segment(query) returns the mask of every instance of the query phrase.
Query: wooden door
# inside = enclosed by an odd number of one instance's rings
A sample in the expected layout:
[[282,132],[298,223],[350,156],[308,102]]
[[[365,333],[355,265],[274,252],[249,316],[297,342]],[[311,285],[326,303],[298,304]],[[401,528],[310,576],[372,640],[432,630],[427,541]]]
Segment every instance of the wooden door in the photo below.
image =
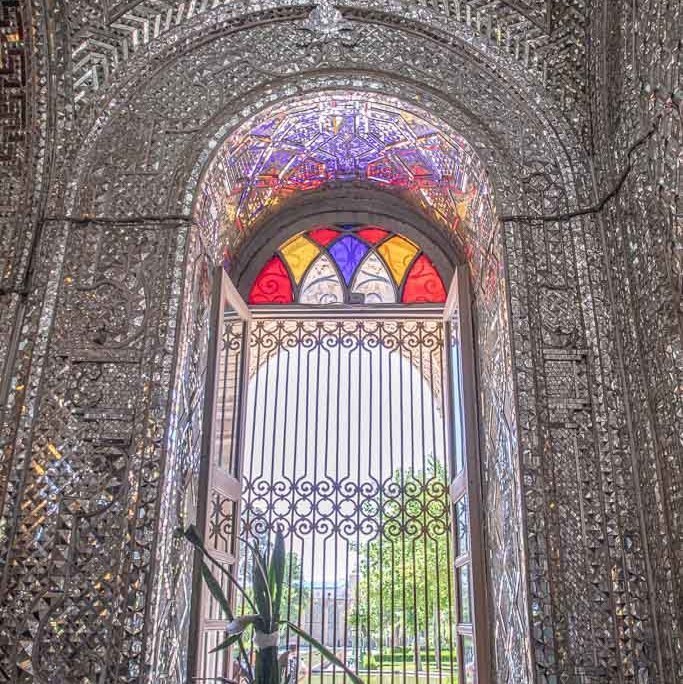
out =
[[[200,499],[197,525],[212,556],[225,567],[236,573],[237,568],[241,489],[243,434],[244,430],[250,324],[250,313],[221,266],[219,271],[217,292],[214,301],[209,363],[211,374],[207,379]],[[196,645],[196,655],[193,669],[195,681],[222,682],[231,677],[231,653],[227,651],[211,652],[224,638],[227,617],[198,576],[195,582],[195,616],[196,633],[189,635]],[[232,588],[228,579],[219,572],[214,572],[228,598],[232,599]]]
[[487,624],[486,570],[485,565],[483,531],[481,516],[481,485],[478,446],[477,386],[474,353],[471,303],[467,270],[461,267],[457,271],[445,311],[448,367],[447,385],[450,385],[450,433],[451,475],[450,490],[453,520],[453,538],[455,566],[455,616],[459,682],[463,684],[487,684],[489,680],[489,650]]

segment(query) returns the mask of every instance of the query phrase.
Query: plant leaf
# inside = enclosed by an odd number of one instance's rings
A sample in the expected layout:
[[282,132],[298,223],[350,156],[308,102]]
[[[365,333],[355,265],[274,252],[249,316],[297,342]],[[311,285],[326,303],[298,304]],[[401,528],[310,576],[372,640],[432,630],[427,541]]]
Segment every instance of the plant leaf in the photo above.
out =
[[214,648],[209,651],[209,653],[214,653],[221,650],[225,650],[238,641],[240,637],[240,634],[232,634],[218,645]]
[[341,668],[355,684],[364,684],[363,680],[337,657],[334,653],[313,637],[293,623],[289,621],[282,621],[281,624],[285,624],[292,631],[318,651],[322,655],[333,664]]
[[260,612],[266,620],[270,620],[272,616],[271,604],[269,597],[268,583],[264,568],[263,558],[254,552],[253,579],[254,597]]
[[261,620],[261,615],[245,615],[234,618],[233,617],[226,627],[226,634],[233,635],[239,636],[248,626],[258,624]]
[[218,602],[226,614],[229,620],[233,620],[234,618],[230,604],[221,586],[212,573],[210,569],[203,559],[201,562],[201,573],[211,593]]
[[272,631],[273,607],[272,598],[268,584],[268,576],[266,570],[267,562],[260,552],[258,548],[246,540],[244,540],[245,545],[252,551],[254,561],[252,569],[252,580],[254,592],[254,597],[257,607],[257,611],[264,617],[264,622],[269,623],[266,632]]
[[257,611],[256,607],[244,588],[234,577],[231,572],[225,568],[208,552],[204,546],[202,538],[194,525],[189,525],[184,532],[185,537],[201,554],[205,556],[224,574],[240,593],[249,605],[252,610]]
[[185,529],[184,534],[185,538],[196,547],[205,553],[207,552],[204,548],[203,540],[196,527],[194,524],[191,524]]
[[276,533],[275,541],[270,560],[269,575],[269,583],[271,596],[273,597],[273,619],[277,620],[279,617],[283,588],[285,568],[285,545],[283,533],[278,529]]

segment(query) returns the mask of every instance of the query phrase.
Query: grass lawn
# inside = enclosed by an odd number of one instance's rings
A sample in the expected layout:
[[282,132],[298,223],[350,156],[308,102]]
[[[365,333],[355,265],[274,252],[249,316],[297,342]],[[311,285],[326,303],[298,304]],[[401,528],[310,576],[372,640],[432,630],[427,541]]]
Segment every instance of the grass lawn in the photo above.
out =
[[[373,661],[370,671],[363,669],[359,670],[358,674],[365,684],[457,684],[457,666],[455,662],[451,664],[449,659],[441,660],[441,673],[432,658],[428,660],[422,652],[422,669],[416,672],[412,654],[406,655],[404,660],[397,651],[392,664],[391,653],[384,650],[386,659],[381,666],[377,652],[373,652]],[[319,669],[321,664],[320,656],[315,655],[311,662],[308,657],[309,653],[302,653],[302,659],[308,668],[312,669],[311,676],[304,681],[308,684],[351,684],[338,668],[334,677],[329,666],[321,673]],[[343,651],[338,650],[337,655],[341,660],[345,660]],[[429,677],[425,670],[429,666]],[[365,662],[363,656],[360,661]],[[353,669],[353,660],[350,665]]]
[[[457,676],[451,678],[449,673],[444,673],[441,677],[436,673],[432,672],[429,677],[423,672],[417,674],[413,672],[394,672],[392,677],[392,673],[385,670],[380,676],[379,672],[367,674],[363,672],[358,673],[366,684],[457,684]],[[323,673],[321,678],[321,673],[313,673],[309,679],[312,684],[344,684],[344,678],[340,673],[333,677],[331,673]]]

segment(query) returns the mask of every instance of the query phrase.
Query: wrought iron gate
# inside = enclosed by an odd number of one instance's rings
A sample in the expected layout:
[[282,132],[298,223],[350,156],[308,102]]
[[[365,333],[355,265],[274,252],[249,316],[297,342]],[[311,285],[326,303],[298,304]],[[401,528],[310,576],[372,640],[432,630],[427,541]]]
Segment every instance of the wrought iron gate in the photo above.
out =
[[[288,552],[286,605],[289,619],[298,623],[360,672],[367,682],[456,682],[456,643],[453,622],[454,588],[447,450],[448,439],[443,388],[445,366],[444,325],[440,319],[261,319],[253,320],[250,341],[241,520],[242,536],[253,543],[267,545],[276,527],[285,531]],[[344,681],[340,672],[325,666],[301,643],[295,659],[302,680],[310,682]],[[246,555],[239,566],[243,581],[247,581],[251,566]],[[291,643],[287,633],[282,645]]]

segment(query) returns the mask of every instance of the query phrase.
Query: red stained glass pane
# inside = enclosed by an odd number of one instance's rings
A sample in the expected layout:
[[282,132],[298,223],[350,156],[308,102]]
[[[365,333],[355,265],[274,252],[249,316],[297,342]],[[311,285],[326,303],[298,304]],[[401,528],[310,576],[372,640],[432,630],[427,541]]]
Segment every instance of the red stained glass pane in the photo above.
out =
[[407,275],[403,289],[402,302],[407,304],[412,303],[443,303],[446,299],[446,291],[442,280],[432,263],[426,255],[422,254],[415,261]]
[[283,304],[292,303],[294,299],[291,280],[286,268],[278,256],[274,256],[264,265],[253,284],[249,296],[249,304]]
[[368,227],[360,230],[355,233],[367,242],[374,244],[379,242],[386,238],[389,234],[387,231],[380,228],[372,227]]
[[309,231],[307,236],[324,247],[334,240],[339,236],[340,232],[331,228],[322,227]]

